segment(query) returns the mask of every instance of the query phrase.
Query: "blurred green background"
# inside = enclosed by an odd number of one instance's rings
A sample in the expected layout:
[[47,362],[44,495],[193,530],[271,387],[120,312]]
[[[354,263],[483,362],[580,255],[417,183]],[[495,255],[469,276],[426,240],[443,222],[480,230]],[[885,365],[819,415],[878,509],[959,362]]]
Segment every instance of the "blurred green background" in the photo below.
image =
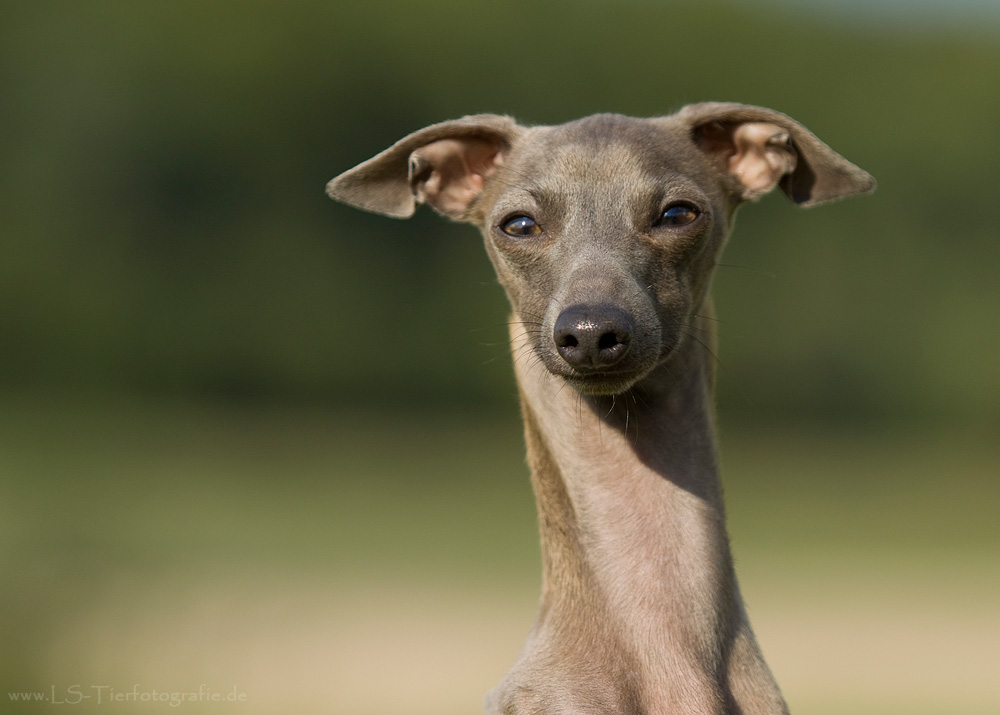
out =
[[0,17],[0,713],[52,713],[67,702],[78,712],[166,712],[170,702],[107,702],[114,692],[245,694],[244,701],[183,703],[183,712],[415,714],[470,713],[512,662],[533,618],[539,571],[533,510],[506,342],[506,305],[475,231],[422,212],[406,223],[370,216],[328,201],[325,181],[423,125],[474,112],[508,113],[527,123],[557,123],[598,111],[657,116],[696,100],[730,100],[770,106],[792,115],[880,180],[875,196],[802,212],[777,195],[745,209],[715,282],[721,337],[719,401],[724,473],[737,566],[758,636],[795,713],[996,713],[1000,708],[1000,518],[1000,325],[1000,200],[1000,10],[986,3],[862,3],[586,1],[576,2],[178,2],[4,3]]

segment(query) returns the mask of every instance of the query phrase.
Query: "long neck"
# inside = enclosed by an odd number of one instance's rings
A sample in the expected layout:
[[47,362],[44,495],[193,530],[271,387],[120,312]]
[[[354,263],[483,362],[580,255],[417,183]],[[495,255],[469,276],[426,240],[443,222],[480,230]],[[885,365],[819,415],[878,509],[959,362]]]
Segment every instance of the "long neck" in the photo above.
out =
[[[683,707],[685,712],[726,713],[744,688],[727,678],[733,656],[745,650],[763,664],[746,624],[729,551],[715,449],[712,397],[712,354],[698,342],[691,342],[629,393],[614,397],[582,396],[528,358],[516,361],[533,483],[538,504],[544,572],[541,614],[533,636],[536,646],[574,650],[582,643],[601,643],[602,655],[576,653],[576,658],[602,658],[628,688],[615,696],[636,713]],[[743,712],[782,712],[763,708]],[[574,639],[559,638],[564,633],[578,634]]]

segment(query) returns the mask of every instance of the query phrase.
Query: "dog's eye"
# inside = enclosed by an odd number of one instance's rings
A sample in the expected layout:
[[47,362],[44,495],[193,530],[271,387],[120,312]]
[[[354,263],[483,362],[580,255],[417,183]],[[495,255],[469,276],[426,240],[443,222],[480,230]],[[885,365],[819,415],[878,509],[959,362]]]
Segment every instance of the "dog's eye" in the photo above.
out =
[[515,237],[525,237],[540,234],[542,231],[541,227],[530,217],[525,215],[518,215],[507,220],[501,225],[501,229],[505,234]]
[[656,223],[657,226],[676,227],[687,225],[693,222],[700,216],[700,212],[695,208],[686,204],[674,204],[666,209],[660,216]]

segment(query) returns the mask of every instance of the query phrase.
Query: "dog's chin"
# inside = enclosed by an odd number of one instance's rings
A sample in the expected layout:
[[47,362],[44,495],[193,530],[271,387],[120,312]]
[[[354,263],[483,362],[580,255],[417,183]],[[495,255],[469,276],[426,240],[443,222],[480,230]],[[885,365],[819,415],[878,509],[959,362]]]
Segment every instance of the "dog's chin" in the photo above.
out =
[[591,373],[575,372],[571,374],[563,372],[554,373],[575,390],[583,395],[598,396],[611,396],[623,394],[633,387],[642,377],[643,373],[623,372],[604,372],[596,371]]

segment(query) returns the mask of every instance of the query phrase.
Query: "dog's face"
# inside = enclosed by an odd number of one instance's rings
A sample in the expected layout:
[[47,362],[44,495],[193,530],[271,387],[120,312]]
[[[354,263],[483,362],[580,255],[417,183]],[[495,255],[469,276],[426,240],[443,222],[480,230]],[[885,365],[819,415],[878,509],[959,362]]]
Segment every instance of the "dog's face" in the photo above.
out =
[[692,321],[707,289],[712,266],[723,244],[734,203],[713,177],[708,160],[682,131],[652,121],[600,114],[565,125],[527,130],[497,169],[472,214],[485,236],[486,246],[522,329],[518,334],[549,371],[564,378],[582,392],[604,394],[623,392],[668,358],[676,347],[692,334]]
[[645,119],[599,114],[556,127],[520,127],[504,116],[482,115],[428,127],[330,182],[329,195],[362,208],[399,217],[411,215],[417,202],[427,202],[444,215],[478,225],[520,327],[517,333],[548,370],[587,394],[618,394],[635,385],[695,335],[697,318],[710,284],[713,267],[724,244],[734,210],[741,202],[758,198],[779,184],[794,201],[807,206],[874,189],[872,177],[840,157],[794,121],[774,111],[740,105],[695,104],[670,117]]

